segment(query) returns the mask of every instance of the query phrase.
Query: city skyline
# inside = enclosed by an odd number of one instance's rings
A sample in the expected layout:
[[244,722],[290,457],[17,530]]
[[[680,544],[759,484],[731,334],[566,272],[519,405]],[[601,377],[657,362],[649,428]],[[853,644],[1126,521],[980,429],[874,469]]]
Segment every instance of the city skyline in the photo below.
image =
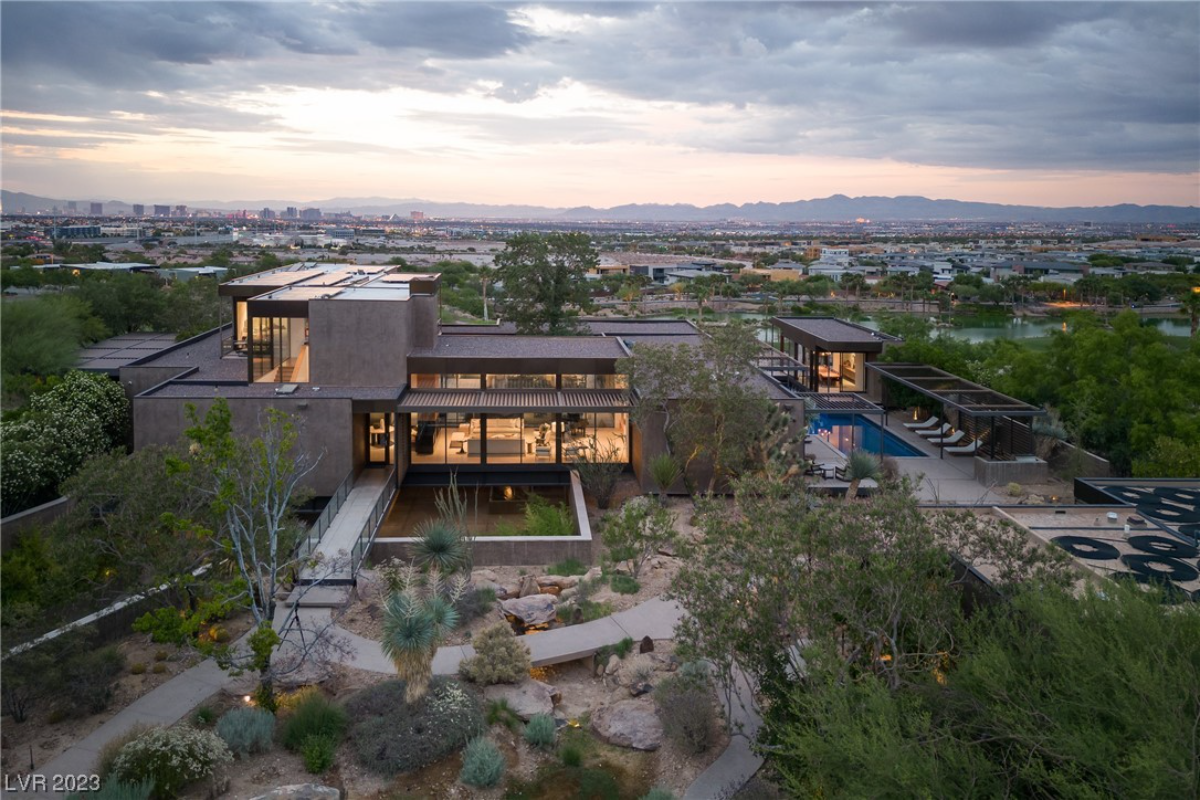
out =
[[1200,196],[1200,13],[1194,3],[706,4],[488,4],[72,3],[3,2],[3,188],[46,196],[192,197],[227,201],[255,197],[408,196],[444,201],[602,207],[630,203],[780,202],[833,195],[910,195],[1026,205],[1196,204]]

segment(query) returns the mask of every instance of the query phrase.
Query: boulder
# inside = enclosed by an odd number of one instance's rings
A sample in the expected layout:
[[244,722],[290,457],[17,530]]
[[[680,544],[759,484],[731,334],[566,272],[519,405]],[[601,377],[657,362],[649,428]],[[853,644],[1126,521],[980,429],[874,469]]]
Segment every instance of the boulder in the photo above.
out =
[[562,590],[559,596],[561,600],[567,600],[572,598],[577,595],[578,591],[577,587],[570,587]]
[[485,699],[490,702],[504,700],[510,709],[526,722],[538,714],[552,714],[555,703],[555,697],[561,695],[555,688],[543,682],[532,679],[528,679],[519,684],[502,684],[489,686],[484,689]]
[[548,575],[538,578],[539,585],[546,586],[554,586],[562,590],[570,589],[578,584],[579,580],[579,576],[565,576]]
[[663,740],[663,728],[652,703],[645,699],[630,699],[621,701],[596,709],[591,718],[591,728],[603,740],[613,745],[646,751],[658,750]]
[[253,800],[341,800],[341,791],[336,788],[317,784],[307,783],[279,787],[261,795],[256,796]]
[[649,653],[654,651],[654,643],[650,636],[646,635],[640,642],[638,652],[641,654]]
[[516,596],[520,598],[523,598],[541,593],[540,589],[536,580],[533,576],[525,576],[521,578]]
[[582,580],[589,581],[594,581],[599,579],[602,577],[603,571],[601,567],[597,566],[589,569],[587,573],[583,576]]
[[499,578],[493,570],[487,569],[477,569],[472,572],[472,582],[477,585],[482,583],[499,584]]
[[526,625],[542,625],[553,621],[556,617],[557,612],[554,595],[546,594],[534,594],[534,595],[503,600],[500,605],[505,613],[515,617]]
[[621,666],[621,658],[615,654],[609,656],[605,669],[605,674],[609,675],[613,675],[617,673]]

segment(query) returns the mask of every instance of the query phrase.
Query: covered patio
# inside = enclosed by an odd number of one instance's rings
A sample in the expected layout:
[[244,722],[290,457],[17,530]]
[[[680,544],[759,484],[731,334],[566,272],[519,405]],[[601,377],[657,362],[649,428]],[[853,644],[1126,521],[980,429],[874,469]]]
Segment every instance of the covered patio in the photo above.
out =
[[[937,444],[938,455],[944,458],[946,454],[973,456],[977,462],[976,473],[980,471],[979,461],[988,464],[1041,465],[1034,471],[1045,472],[1047,467],[1036,455],[1032,423],[1034,418],[1045,415],[1045,410],[929,365],[908,363],[873,363],[866,366],[879,376],[883,407],[888,410],[916,406],[914,422],[935,416],[943,435],[925,438],[932,444]],[[1013,480],[1028,480],[1030,469],[1009,467]],[[1004,468],[983,468],[985,478],[994,479],[1000,478]],[[896,384],[910,391],[897,391]],[[921,397],[914,400],[913,391]]]

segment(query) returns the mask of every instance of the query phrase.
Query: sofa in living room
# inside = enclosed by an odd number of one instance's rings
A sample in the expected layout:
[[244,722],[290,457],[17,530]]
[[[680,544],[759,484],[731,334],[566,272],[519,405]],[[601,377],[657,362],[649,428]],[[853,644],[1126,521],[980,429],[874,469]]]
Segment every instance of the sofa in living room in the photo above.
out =
[[[488,421],[487,440],[487,448],[489,455],[520,455],[524,449],[521,419],[492,419]],[[464,425],[464,449],[467,455],[478,456],[482,454],[482,438],[480,420],[473,420]]]

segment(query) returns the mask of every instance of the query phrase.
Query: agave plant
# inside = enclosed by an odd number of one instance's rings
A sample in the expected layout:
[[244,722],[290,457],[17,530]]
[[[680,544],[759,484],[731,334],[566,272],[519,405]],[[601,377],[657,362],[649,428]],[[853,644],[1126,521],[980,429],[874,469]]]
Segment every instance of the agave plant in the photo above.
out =
[[440,574],[448,575],[457,572],[467,564],[467,548],[459,528],[450,521],[443,519],[434,519],[420,524],[417,529],[417,538],[410,548],[410,554],[415,564],[422,569],[436,569]]
[[432,662],[438,646],[445,636],[457,626],[459,617],[454,604],[465,588],[466,582],[460,579],[448,588],[435,574],[431,577],[421,573],[411,565],[402,570],[401,589],[390,594],[384,610],[382,648],[384,653],[395,665],[398,676],[406,682],[405,698],[410,704],[418,701],[426,694],[432,674]]
[[862,480],[869,479],[879,482],[882,478],[882,466],[879,459],[875,455],[864,450],[853,450],[848,458],[845,470],[845,474],[849,484],[846,495],[847,502],[855,498]]

